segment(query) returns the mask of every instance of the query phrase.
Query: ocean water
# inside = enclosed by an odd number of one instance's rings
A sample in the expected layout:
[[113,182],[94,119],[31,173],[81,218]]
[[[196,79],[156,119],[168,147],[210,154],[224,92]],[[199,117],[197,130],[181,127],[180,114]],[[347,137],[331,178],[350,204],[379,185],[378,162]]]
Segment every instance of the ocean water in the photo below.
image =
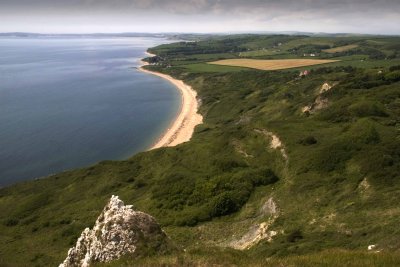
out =
[[0,188],[20,181],[38,178],[66,170],[90,165],[102,160],[118,160],[127,158],[150,147],[161,135],[179,112],[180,100],[179,92],[167,81],[155,76],[140,72],[136,69],[147,48],[168,41],[160,38],[96,38],[90,39],[44,38],[0,38]]

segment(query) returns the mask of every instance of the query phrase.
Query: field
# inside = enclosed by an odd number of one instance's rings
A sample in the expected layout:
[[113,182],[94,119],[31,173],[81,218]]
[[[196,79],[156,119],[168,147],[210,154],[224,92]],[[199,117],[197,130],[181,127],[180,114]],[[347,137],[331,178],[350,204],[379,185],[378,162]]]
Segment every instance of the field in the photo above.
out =
[[329,49],[326,49],[322,51],[328,53],[333,53],[344,52],[358,47],[358,45],[354,44],[353,45],[349,45],[337,47]]
[[309,59],[293,59],[271,60],[266,60],[244,59],[230,59],[226,60],[221,60],[208,63],[210,64],[217,65],[230,66],[243,67],[262,70],[279,70],[295,68],[315,65],[319,65],[324,64],[337,62],[338,60]]

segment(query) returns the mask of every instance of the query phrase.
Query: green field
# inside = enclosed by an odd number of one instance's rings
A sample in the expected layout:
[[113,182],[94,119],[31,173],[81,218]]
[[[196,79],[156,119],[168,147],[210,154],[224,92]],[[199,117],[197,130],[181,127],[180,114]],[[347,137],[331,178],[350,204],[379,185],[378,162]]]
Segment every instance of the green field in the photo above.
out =
[[[207,37],[198,42],[168,44],[149,49],[158,57],[145,59],[153,64],[147,67],[183,80],[197,91],[201,102],[200,110],[205,122],[196,128],[192,140],[179,146],[140,153],[124,161],[106,161],[84,168],[65,172],[46,178],[17,184],[0,190],[0,266],[54,266],[60,263],[83,229],[92,226],[111,195],[118,195],[125,203],[154,216],[179,250],[167,255],[158,255],[156,250],[136,260],[131,254],[118,261],[99,266],[320,266],[399,266],[400,232],[398,225],[400,218],[400,78],[399,37],[328,37],[239,35]],[[307,67],[311,73],[299,78],[299,69],[268,71],[205,64],[215,60],[239,58],[239,53],[280,46],[283,55],[273,55],[274,59],[297,58],[305,53],[317,53],[316,59],[342,60],[328,65]],[[276,232],[272,238],[261,238],[245,251],[230,248],[244,240],[262,223],[269,225],[266,230]],[[321,50],[357,43],[357,48],[337,53],[325,53]],[[272,134],[283,143],[279,150],[271,147]],[[367,246],[376,244],[376,250],[368,251]],[[254,57],[270,59],[268,54]],[[327,83],[331,90],[321,90]]]
[[230,66],[220,66],[203,63],[200,63],[196,64],[190,64],[185,66],[186,69],[194,73],[209,72],[232,72],[243,71],[247,69],[245,68]]

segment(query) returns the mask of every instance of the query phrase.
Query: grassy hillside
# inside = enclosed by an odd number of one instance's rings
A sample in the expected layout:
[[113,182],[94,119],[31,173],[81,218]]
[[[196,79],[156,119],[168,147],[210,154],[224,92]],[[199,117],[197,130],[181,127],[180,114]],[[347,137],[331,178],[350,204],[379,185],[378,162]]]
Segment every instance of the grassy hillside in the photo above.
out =
[[[268,263],[279,266],[394,266],[400,264],[399,248],[400,234],[397,226],[400,218],[399,198],[400,186],[400,62],[397,56],[400,38],[372,37],[314,38],[302,36],[242,36],[217,37],[198,42],[170,44],[150,49],[157,57],[147,60],[155,64],[149,68],[180,78],[197,90],[201,103],[200,111],[204,117],[204,124],[197,127],[191,141],[173,148],[164,148],[138,154],[125,161],[106,161],[87,168],[61,173],[45,179],[21,183],[0,190],[0,266],[48,266],[60,263],[82,230],[92,225],[111,194],[119,195],[123,201],[155,216],[173,241],[182,251],[172,255],[160,257],[151,254],[135,264],[153,266],[157,263],[186,264],[264,265]],[[341,59],[338,63],[310,67],[310,75],[299,77],[299,68],[280,71],[265,71],[205,64],[220,59],[241,57],[240,53],[256,53],[248,58],[300,58],[305,52],[318,54],[317,58]],[[323,50],[357,43],[357,48],[336,53],[324,53]],[[260,56],[261,49],[278,49],[280,53]],[[134,264],[130,259],[122,259],[113,266]],[[373,244],[379,252],[367,252],[367,246]],[[280,146],[271,146],[271,140],[282,142]],[[233,250],[248,245],[248,250]],[[262,233],[260,240],[256,240],[257,233]]]

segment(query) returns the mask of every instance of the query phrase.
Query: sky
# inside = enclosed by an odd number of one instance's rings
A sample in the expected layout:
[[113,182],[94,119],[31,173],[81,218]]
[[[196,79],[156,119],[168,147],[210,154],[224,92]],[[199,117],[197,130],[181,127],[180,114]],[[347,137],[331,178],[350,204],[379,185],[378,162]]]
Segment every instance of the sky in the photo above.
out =
[[400,0],[0,0],[0,32],[72,33],[109,33],[132,32],[149,32],[153,33],[168,32],[230,33],[249,32],[290,31],[342,33],[400,34]]

